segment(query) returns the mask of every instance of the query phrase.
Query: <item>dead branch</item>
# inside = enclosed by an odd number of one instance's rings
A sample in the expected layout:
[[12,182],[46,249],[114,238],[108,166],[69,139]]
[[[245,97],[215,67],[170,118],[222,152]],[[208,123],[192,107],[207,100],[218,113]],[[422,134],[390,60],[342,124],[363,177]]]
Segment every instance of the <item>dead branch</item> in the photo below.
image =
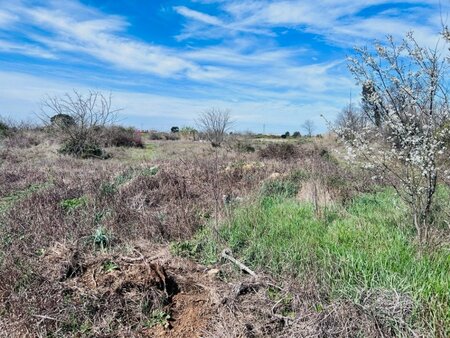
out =
[[252,270],[242,263],[235,259],[232,255],[231,249],[227,248],[223,250],[221,256],[222,257],[229,260],[238,266],[242,270],[253,276],[257,277],[256,273],[252,271]]

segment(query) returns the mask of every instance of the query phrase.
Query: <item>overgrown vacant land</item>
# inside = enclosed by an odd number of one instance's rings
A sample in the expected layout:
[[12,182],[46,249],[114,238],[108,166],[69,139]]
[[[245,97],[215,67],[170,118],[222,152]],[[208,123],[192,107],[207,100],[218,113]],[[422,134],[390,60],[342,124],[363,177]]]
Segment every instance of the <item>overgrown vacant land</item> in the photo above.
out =
[[[439,182],[433,206],[433,225],[425,242],[418,238],[407,206],[383,178],[375,178],[345,160],[334,136],[273,139],[239,136],[214,149],[209,143],[187,140],[150,140],[150,135],[142,134],[132,148],[106,146],[107,159],[75,157],[59,153],[60,140],[48,130],[10,130],[2,139],[0,177],[0,331],[3,336],[92,337],[106,336],[207,337],[448,337],[450,333],[450,289],[449,190],[445,182]],[[230,255],[245,265],[244,270],[228,259]]]

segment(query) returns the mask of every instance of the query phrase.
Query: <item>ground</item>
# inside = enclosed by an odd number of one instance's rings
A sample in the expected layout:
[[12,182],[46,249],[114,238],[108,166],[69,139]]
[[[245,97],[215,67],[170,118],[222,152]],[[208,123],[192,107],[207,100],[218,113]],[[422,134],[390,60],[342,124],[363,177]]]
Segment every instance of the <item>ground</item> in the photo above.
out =
[[[339,148],[333,137],[278,140],[244,138],[232,141],[221,149],[214,149],[205,141],[145,141],[145,148],[108,148],[111,158],[105,160],[75,158],[58,154],[59,141],[38,133],[31,142],[0,147],[0,264],[3,272],[0,277],[0,332],[6,336],[145,337],[312,337],[446,336],[449,331],[448,295],[445,291],[450,282],[442,272],[450,267],[447,233],[437,229],[433,249],[417,249],[411,229],[394,226],[405,223],[402,205],[389,190],[360,171],[347,166],[338,153]],[[254,277],[220,255],[227,247],[235,258],[255,271]]]

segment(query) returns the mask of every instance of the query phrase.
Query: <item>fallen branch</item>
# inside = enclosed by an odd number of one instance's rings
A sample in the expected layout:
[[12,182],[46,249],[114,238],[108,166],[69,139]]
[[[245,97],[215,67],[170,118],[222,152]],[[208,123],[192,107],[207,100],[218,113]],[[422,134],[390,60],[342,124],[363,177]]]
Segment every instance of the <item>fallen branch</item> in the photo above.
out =
[[144,260],[145,258],[138,250],[134,249],[132,250],[137,253],[140,256],[138,257],[132,257],[122,256],[119,258],[126,262],[130,263]]
[[242,270],[253,276],[257,277],[256,273],[249,268],[245,265],[237,260],[233,257],[232,258],[232,253],[230,249],[227,248],[223,250],[221,256],[222,257],[229,260],[238,266]]

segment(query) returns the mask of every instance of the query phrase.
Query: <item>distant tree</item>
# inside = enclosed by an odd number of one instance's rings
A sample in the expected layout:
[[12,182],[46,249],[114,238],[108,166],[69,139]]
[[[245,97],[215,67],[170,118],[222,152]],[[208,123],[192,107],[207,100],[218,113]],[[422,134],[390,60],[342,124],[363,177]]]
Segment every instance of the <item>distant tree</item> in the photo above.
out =
[[220,147],[224,141],[227,133],[231,127],[232,122],[229,110],[225,110],[214,108],[212,108],[200,114],[197,122],[201,130],[206,137],[208,141],[210,141],[213,147]]
[[3,120],[4,119],[0,119],[0,137],[3,137],[7,135],[11,128],[9,123],[8,122]]
[[299,131],[295,131],[292,135],[292,137],[296,138],[300,138],[301,137],[301,133]]
[[308,119],[303,123],[302,128],[305,132],[308,137],[312,137],[313,134],[316,128],[314,123],[312,120]]
[[179,127],[175,126],[174,126],[172,127],[171,128],[171,133],[178,133],[180,131]]
[[72,127],[76,125],[75,119],[70,115],[61,113],[51,116],[50,120],[51,124],[56,127],[61,128],[67,128]]
[[335,123],[335,127],[340,128],[345,128],[351,131],[346,137],[352,137],[353,133],[356,132],[365,126],[366,122],[365,114],[359,110],[350,102],[341,112],[337,117]]

